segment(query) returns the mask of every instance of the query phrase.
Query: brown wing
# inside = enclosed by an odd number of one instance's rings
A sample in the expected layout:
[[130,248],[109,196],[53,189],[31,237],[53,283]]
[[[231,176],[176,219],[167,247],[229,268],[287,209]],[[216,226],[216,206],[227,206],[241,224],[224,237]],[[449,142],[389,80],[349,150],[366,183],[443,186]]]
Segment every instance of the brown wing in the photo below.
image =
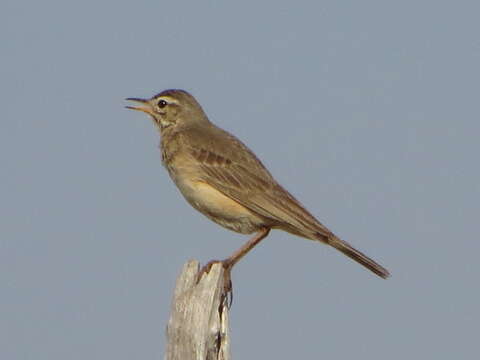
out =
[[[212,132],[209,132],[210,141],[197,141],[189,139],[188,151],[198,162],[202,175],[201,180],[207,183],[251,210],[270,220],[279,227],[302,236],[319,239],[319,235],[327,238],[332,235],[330,231],[316,220],[297,200],[277,183],[266,168],[246,146],[230,134],[218,128],[214,128],[217,135],[212,139]],[[196,135],[201,137],[201,133]]]
[[189,133],[195,136],[183,144],[189,153],[197,162],[201,175],[199,179],[210,185],[254,212],[270,220],[273,226],[313,240],[320,240],[332,246],[378,275],[384,278],[389,276],[389,271],[344,241],[338,238],[312,216],[297,200],[277,183],[269,172],[250,150],[236,138],[220,129],[215,127],[207,134],[201,131]]

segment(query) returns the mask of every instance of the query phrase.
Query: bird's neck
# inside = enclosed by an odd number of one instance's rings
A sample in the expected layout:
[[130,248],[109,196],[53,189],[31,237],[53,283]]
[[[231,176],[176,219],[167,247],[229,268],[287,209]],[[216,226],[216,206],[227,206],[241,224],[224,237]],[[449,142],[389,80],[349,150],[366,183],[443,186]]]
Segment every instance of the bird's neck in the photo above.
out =
[[168,165],[173,161],[173,159],[179,150],[179,138],[180,132],[173,127],[169,127],[162,130],[161,129],[160,151],[161,149],[162,161],[163,165],[168,169]]

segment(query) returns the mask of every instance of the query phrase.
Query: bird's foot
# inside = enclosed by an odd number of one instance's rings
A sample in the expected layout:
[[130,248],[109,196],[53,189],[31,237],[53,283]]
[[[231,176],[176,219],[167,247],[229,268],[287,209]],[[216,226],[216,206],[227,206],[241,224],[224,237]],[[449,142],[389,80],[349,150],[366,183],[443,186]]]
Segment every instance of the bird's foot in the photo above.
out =
[[232,267],[231,263],[227,260],[212,260],[208,262],[205,266],[203,266],[197,274],[197,281],[196,279],[197,284],[205,273],[209,273],[213,264],[220,263],[224,269],[223,280],[222,303],[225,302],[225,303],[229,309],[233,301],[233,288],[231,278],[231,271]]

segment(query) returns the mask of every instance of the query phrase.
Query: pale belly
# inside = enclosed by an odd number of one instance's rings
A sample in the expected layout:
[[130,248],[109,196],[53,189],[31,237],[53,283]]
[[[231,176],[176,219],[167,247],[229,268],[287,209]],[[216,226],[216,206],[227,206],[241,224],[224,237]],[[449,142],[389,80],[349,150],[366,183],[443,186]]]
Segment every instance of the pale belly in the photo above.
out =
[[182,179],[173,179],[179,189],[188,202],[196,209],[213,221],[226,228],[240,233],[249,234],[260,230],[263,226],[265,222],[262,217],[249,210],[234,200],[233,200],[211,186],[201,181],[194,181]]

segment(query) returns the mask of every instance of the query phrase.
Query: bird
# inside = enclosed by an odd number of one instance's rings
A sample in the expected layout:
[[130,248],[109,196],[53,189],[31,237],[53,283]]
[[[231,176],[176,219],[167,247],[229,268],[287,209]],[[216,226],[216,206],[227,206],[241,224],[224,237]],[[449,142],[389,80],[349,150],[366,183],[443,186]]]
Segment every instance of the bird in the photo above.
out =
[[167,89],[147,99],[139,98],[126,98],[137,106],[126,106],[126,108],[143,112],[149,115],[160,134],[160,146],[162,162],[176,186],[190,205],[211,220],[225,228],[243,234],[255,234],[252,238],[227,258],[220,261],[212,260],[199,273],[208,272],[213,263],[218,262],[222,264],[231,286],[230,275],[233,266],[274,229],[282,230],[297,236],[327,244],[336,249],[382,278],[387,278],[391,275],[388,270],[337,236],[319,221],[292,195],[276,181],[269,171],[251,150],[241,141],[233,135],[212,123],[197,100],[188,91],[177,89]]

